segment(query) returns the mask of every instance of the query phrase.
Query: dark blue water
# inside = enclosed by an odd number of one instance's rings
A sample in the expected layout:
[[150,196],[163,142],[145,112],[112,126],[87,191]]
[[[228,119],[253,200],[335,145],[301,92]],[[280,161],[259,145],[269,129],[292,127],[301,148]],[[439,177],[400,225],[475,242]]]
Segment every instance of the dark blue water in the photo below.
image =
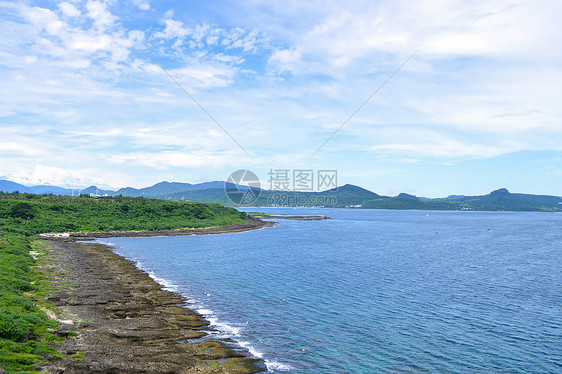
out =
[[117,252],[137,261],[139,265],[172,288],[186,294],[193,307],[208,317],[219,335],[232,337],[256,356],[264,358],[270,370],[297,373],[490,373],[562,373],[562,214],[535,213],[445,212],[259,208],[260,211],[302,214],[319,212],[333,218],[325,221],[282,221],[275,227],[245,233],[179,237],[119,238],[103,240],[115,244]]

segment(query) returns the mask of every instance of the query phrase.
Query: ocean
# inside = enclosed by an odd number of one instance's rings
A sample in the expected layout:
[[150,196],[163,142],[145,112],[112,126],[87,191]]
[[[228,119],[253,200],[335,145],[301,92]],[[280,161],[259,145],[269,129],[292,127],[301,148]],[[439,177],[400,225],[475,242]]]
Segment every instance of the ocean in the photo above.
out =
[[562,373],[562,214],[552,213],[402,211],[348,209],[257,208],[244,210],[291,214],[324,214],[332,219],[317,221],[280,220],[278,226],[242,233],[192,236],[100,239],[102,243],[112,244],[116,252],[134,261],[168,289],[182,293],[189,301],[188,306],[208,318],[218,337],[230,337],[253,356],[263,359],[272,373]]

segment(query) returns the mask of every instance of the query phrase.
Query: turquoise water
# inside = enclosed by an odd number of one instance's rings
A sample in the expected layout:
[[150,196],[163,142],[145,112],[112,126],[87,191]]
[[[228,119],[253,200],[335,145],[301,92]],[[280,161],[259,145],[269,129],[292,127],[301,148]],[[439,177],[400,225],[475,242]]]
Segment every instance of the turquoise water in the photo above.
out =
[[103,239],[115,246],[117,252],[133,260],[168,287],[186,295],[192,307],[209,318],[218,335],[231,337],[252,354],[265,360],[270,371],[297,373],[490,373],[562,373],[562,214],[535,213],[446,212],[308,209],[259,209],[259,211],[299,214],[326,214],[333,219],[322,221],[281,221],[276,227],[242,233],[199,236]]

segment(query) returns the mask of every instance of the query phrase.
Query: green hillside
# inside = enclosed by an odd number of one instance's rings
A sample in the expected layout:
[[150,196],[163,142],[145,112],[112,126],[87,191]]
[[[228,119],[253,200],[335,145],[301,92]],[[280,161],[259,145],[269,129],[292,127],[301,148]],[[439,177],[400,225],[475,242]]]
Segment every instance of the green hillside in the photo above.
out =
[[245,222],[247,218],[242,212],[216,204],[206,204],[190,202],[124,197],[104,197],[94,198],[86,196],[76,197],[9,193],[0,193],[0,231],[22,233],[27,235],[50,232],[84,231],[89,232],[134,230],[160,230],[230,225]]
[[47,290],[39,272],[35,270],[36,260],[31,255],[33,235],[49,232],[84,231],[88,232],[134,230],[153,230],[218,226],[247,222],[248,218],[245,213],[216,204],[210,204],[125,197],[77,197],[12,193],[0,193],[0,367],[10,373],[38,372],[46,357],[57,356],[56,346],[62,339],[51,332],[59,325],[35,305],[40,300],[44,300]]
[[[418,197],[404,193],[394,197],[382,196],[357,186],[347,184],[336,189],[318,192],[272,191],[262,190],[257,200],[251,204],[255,206],[303,206],[350,207],[374,209],[387,209],[442,210],[509,211],[533,211],[556,212],[562,211],[562,197],[511,193],[505,189],[500,189],[483,196],[450,196],[446,198],[431,199]],[[174,200],[186,200],[204,202],[212,202],[230,206],[235,205],[227,197],[223,188],[213,188],[178,192],[168,197]]]
[[[348,207],[378,209],[454,210],[507,211],[533,211],[556,212],[562,211],[562,198],[558,196],[535,195],[518,193],[511,193],[505,188],[496,190],[487,195],[475,196],[452,195],[445,198],[419,198],[415,196],[403,193],[393,197],[380,195],[358,186],[347,184],[337,188],[321,192],[281,191],[274,191],[254,189],[254,194],[260,197],[252,203],[252,206],[310,206],[343,208]],[[221,204],[225,206],[237,206],[228,197],[225,191],[225,187],[236,190],[236,186],[222,181],[215,181],[196,184],[169,182],[161,182],[149,187],[139,189],[128,187],[116,191],[100,190],[93,186],[81,191],[85,194],[136,197],[142,197],[165,200]],[[0,191],[3,187],[6,191],[31,191],[34,187],[28,187],[8,181],[0,181]],[[56,190],[61,188],[52,186],[47,187]],[[241,186],[242,189],[250,187]]]

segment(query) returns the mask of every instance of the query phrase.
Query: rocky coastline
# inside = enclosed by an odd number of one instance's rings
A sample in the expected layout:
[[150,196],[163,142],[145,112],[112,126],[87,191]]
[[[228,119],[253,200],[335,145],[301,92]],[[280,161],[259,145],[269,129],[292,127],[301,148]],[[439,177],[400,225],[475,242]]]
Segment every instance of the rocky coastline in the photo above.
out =
[[[228,339],[217,339],[209,337],[210,330],[209,323],[204,317],[189,309],[184,296],[166,290],[132,262],[113,252],[109,246],[80,239],[84,237],[112,237],[115,233],[92,233],[84,236],[46,237],[42,241],[49,249],[49,260],[48,270],[54,291],[49,299],[55,312],[50,311],[51,317],[58,319],[60,327],[57,334],[66,338],[58,349],[65,358],[53,358],[45,369],[49,373],[254,373],[267,370],[262,360],[252,358]],[[254,220],[249,223],[230,227],[187,230],[175,230],[157,235],[190,235],[245,231],[270,226],[275,223]],[[153,236],[153,232],[134,232],[123,236]]]

